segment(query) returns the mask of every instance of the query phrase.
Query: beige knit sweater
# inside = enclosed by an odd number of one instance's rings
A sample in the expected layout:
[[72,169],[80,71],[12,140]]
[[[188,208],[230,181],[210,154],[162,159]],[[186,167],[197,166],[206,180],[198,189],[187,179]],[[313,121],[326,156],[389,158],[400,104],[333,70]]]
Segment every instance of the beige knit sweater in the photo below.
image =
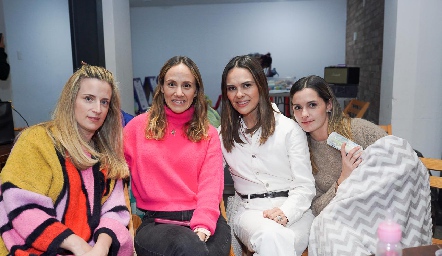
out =
[[[328,145],[326,141],[316,141],[309,136],[308,137],[312,158],[318,169],[318,173],[314,174],[316,189],[316,195],[313,200],[312,205],[312,210],[314,215],[317,216],[329,203],[335,196],[335,183],[341,175],[342,165],[340,151],[335,149]],[[365,148],[374,143],[378,139],[387,135],[385,131],[374,124],[366,120],[358,118],[353,118],[351,122],[351,126],[353,137],[353,141]]]

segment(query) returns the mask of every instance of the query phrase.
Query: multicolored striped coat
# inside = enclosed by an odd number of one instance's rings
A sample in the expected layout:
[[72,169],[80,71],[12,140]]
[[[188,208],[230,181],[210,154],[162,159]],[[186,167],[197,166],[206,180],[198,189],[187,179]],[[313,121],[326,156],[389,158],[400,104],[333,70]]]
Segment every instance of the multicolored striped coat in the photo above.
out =
[[125,202],[124,187],[123,181],[118,181],[106,179],[106,170],[101,170],[99,164],[85,170],[78,171],[69,159],[57,152],[51,139],[47,134],[43,127],[35,126],[24,131],[15,145],[4,168],[0,174],[1,182],[0,209],[0,255],[54,255],[68,253],[58,248],[64,239],[72,234],[76,234],[92,245],[100,233],[105,233],[113,237],[109,255],[133,255],[133,239],[127,228],[130,218],[130,214]]

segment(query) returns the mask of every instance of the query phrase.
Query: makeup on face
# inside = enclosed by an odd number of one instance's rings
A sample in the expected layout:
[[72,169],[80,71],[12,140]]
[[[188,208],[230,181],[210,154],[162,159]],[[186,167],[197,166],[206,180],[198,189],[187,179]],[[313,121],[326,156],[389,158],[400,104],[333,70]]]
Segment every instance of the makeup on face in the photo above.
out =
[[164,83],[161,87],[161,92],[164,94],[164,98],[167,106],[175,113],[182,113],[188,109],[189,109],[193,102],[193,101],[197,94],[197,89],[196,80],[191,71],[185,64],[181,63],[177,65],[170,68],[166,73],[164,79]]

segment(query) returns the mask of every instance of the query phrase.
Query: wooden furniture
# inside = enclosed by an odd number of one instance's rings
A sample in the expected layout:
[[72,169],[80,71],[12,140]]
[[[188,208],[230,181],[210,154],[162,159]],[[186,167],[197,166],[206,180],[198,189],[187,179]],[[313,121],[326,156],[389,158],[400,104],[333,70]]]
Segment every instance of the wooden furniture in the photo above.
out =
[[12,143],[8,144],[0,145],[0,172],[1,170],[5,164],[7,159],[9,155],[11,150],[12,150],[13,144]]
[[386,125],[379,125],[379,127],[386,131],[388,135],[392,135],[392,125],[390,124]]
[[21,132],[22,131],[27,128],[25,127],[16,127],[15,129],[14,127],[14,131],[15,131],[17,135],[17,132]]
[[[224,200],[223,198],[220,204],[220,212],[221,214],[225,219],[227,222],[227,217],[225,205]],[[231,246],[229,256],[235,256],[234,252],[232,247]]]
[[[407,248],[403,249],[402,256],[434,256],[436,251],[440,249],[442,249],[442,245],[438,245],[432,244],[434,245],[429,245],[414,247]],[[374,254],[371,256],[375,256]]]
[[290,118],[291,117],[290,98],[290,90],[269,90],[269,95],[271,102],[275,103],[278,107],[278,109],[280,105],[283,105],[283,109],[282,114]]
[[360,118],[362,118],[367,110],[369,106],[370,103],[368,102],[361,101],[356,99],[352,99],[345,108],[343,112],[351,117]]
[[[421,157],[420,159],[427,169],[431,170],[436,171],[442,172],[442,159],[428,158]],[[442,177],[434,176],[430,176],[430,187],[441,189],[442,189]],[[432,239],[433,244],[441,244],[442,246],[442,240],[440,239],[433,238],[433,241]]]
[[222,96],[221,93],[218,97],[218,98],[214,106],[212,106],[213,109],[218,110],[219,107],[221,103]]
[[422,246],[407,248],[403,249],[403,253],[402,256],[434,256],[436,251],[442,248],[437,245],[425,245],[427,246]]

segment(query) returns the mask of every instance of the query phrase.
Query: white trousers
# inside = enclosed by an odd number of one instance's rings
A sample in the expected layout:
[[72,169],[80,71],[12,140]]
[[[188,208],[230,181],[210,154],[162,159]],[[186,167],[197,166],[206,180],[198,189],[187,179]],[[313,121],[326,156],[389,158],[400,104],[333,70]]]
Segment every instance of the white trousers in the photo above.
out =
[[249,250],[253,252],[255,256],[300,256],[308,245],[308,241],[310,229],[314,217],[310,209],[304,213],[300,220],[295,222],[291,222],[285,227],[268,218],[263,218],[263,211],[269,209],[281,206],[286,198],[260,198],[248,200],[243,200],[235,195],[235,201],[236,209],[233,209],[233,218],[231,222],[233,226],[234,233]]

